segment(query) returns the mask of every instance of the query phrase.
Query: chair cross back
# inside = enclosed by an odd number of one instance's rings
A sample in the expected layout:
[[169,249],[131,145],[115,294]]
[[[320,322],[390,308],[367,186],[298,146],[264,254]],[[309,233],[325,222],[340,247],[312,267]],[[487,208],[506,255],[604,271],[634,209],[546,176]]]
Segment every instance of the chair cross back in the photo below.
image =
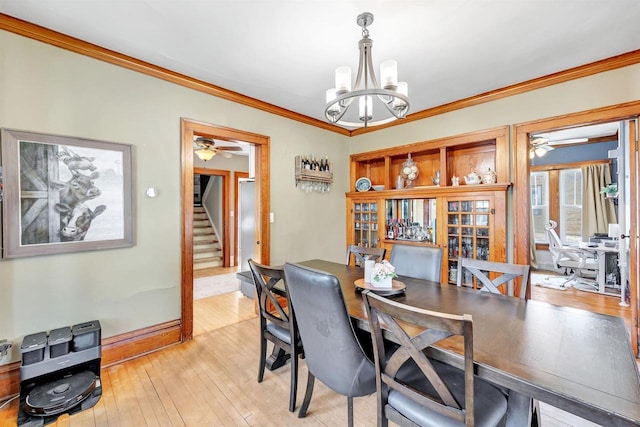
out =
[[[518,278],[521,278],[520,287],[518,295],[520,299],[525,299],[527,290],[530,266],[470,259],[471,258],[458,258],[457,286],[462,286],[464,270],[468,271],[483,285],[480,291],[484,291],[497,294],[501,294],[499,287],[503,285],[507,284],[507,289],[505,294],[509,296],[515,296],[514,289],[508,283]],[[489,278],[492,272],[494,276],[499,273],[497,277]]]
[[351,256],[353,253],[355,260],[354,258],[355,265],[362,266],[363,268],[366,260],[373,260],[377,262],[381,261],[384,257],[386,253],[386,248],[379,248],[363,247],[355,245],[349,245],[347,249],[345,265],[350,265],[351,261]]
[[[275,323],[280,326],[287,327],[291,319],[289,313],[285,311],[278,299],[278,295],[284,297],[283,290],[279,290],[274,286],[284,279],[284,274],[283,270],[264,266],[258,266],[254,264],[255,271],[252,271],[254,275],[254,279],[258,285],[259,290],[258,295],[259,305],[263,315],[270,321]],[[264,279],[268,276],[268,280]]]
[[[402,425],[405,417],[386,403],[390,391],[403,394],[419,405],[432,411],[470,426],[474,425],[474,411],[467,411],[463,408],[474,408],[473,343],[473,323],[470,315],[452,315],[424,310],[399,303],[365,291],[364,295],[366,308],[372,331],[374,344],[374,351],[377,373],[386,387],[379,397],[379,418],[386,412],[386,417]],[[434,363],[427,356],[431,347],[435,344],[452,336],[462,336],[464,345],[464,360],[462,366],[457,362],[452,363],[464,369],[464,407],[454,396],[446,381],[434,367]],[[436,393],[428,394],[412,385],[417,381],[414,374],[412,382],[403,378],[403,367],[410,358],[419,372],[431,385]],[[386,334],[391,334],[400,347],[389,357],[385,354],[382,333],[383,325]],[[411,338],[407,330],[407,324],[415,334],[414,326],[425,330]]]

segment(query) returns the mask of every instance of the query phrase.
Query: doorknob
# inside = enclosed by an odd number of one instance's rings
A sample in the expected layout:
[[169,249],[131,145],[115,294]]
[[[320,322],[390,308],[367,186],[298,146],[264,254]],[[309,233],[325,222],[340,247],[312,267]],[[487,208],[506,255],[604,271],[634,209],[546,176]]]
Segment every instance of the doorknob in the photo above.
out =
[[257,241],[256,244],[259,245],[260,243],[260,241]]

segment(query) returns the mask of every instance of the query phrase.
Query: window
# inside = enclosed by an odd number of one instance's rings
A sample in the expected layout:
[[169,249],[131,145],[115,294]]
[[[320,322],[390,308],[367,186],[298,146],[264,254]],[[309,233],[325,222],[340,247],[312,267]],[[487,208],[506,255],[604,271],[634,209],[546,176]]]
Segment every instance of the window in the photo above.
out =
[[563,243],[580,243],[582,239],[582,174],[580,169],[566,169],[560,171],[559,187],[560,197],[560,237]]
[[546,172],[535,172],[531,173],[530,186],[531,184],[531,202],[533,218],[533,231],[536,242],[547,243],[547,235],[545,227],[549,220],[549,173],[545,171]]
[[563,243],[572,244],[578,244],[582,239],[582,173],[580,168],[563,166],[558,165],[557,169],[538,171],[533,171],[530,176],[532,216],[533,222],[533,231],[536,243],[544,244],[548,242],[545,226],[551,219],[558,223],[557,231]]

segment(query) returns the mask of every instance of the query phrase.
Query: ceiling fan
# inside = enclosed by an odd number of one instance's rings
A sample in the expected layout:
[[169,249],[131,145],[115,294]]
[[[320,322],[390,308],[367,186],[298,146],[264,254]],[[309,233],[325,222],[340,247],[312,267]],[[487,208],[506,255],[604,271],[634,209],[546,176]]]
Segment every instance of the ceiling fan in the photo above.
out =
[[214,138],[202,137],[195,137],[194,143],[201,148],[195,150],[195,154],[202,160],[206,162],[216,155],[219,154],[226,158],[230,158],[234,151],[242,151],[242,148],[238,146],[216,146]]
[[555,148],[549,144],[549,139],[541,137],[533,137],[530,143],[530,159],[534,159],[536,157],[542,157]]

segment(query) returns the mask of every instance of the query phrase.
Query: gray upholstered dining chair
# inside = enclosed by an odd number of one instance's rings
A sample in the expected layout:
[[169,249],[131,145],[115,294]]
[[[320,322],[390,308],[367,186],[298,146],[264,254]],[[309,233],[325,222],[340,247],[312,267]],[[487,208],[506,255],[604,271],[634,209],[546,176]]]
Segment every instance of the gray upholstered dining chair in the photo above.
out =
[[[377,412],[378,426],[388,426],[388,419],[400,425],[439,427],[456,426],[502,426],[506,423],[507,397],[501,390],[474,376],[473,353],[473,321],[471,315],[455,315],[424,310],[410,306],[364,291],[363,296],[373,338],[377,389]],[[431,347],[441,341],[453,336],[461,336],[464,348],[462,360],[452,356],[443,357],[439,360],[435,360]],[[400,347],[391,355],[386,354],[382,331],[383,324],[386,337],[400,343]],[[423,331],[415,336],[415,326]],[[412,333],[406,330],[413,327]]]
[[[298,370],[298,357],[305,357],[294,316],[284,275],[283,267],[274,267],[262,265],[250,259],[249,264],[256,290],[258,304],[260,312],[260,357],[258,379],[259,384],[263,380],[266,363],[267,340],[286,352],[290,355],[291,365],[289,412],[294,412],[296,403]],[[276,289],[276,285],[282,281],[282,286]]]
[[[515,291],[514,280],[520,278],[520,286],[517,296],[525,300],[529,281],[529,274],[530,266],[473,259],[458,257],[457,285],[474,287],[472,280],[476,279],[475,287],[487,292],[512,296],[516,296]],[[502,285],[506,288],[504,293],[499,290]],[[464,274],[467,272],[471,274]]]
[[405,276],[437,282],[441,282],[442,258],[442,248],[433,246],[421,246],[395,243],[390,255],[390,262],[395,268],[395,272],[399,275]]
[[353,398],[374,393],[376,389],[374,363],[367,357],[352,325],[339,280],[331,274],[299,265],[287,263],[283,267],[300,334],[305,350],[305,357],[308,369],[308,380],[304,400],[298,415],[301,418],[305,416],[312,396],[315,377],[334,391],[347,397],[348,425],[353,427]]
[[354,259],[354,264],[358,266],[364,267],[364,260],[373,260],[377,262],[383,260],[386,253],[386,248],[377,248],[365,247],[354,245],[350,245],[347,247],[346,260],[345,265],[351,265],[352,254]]

